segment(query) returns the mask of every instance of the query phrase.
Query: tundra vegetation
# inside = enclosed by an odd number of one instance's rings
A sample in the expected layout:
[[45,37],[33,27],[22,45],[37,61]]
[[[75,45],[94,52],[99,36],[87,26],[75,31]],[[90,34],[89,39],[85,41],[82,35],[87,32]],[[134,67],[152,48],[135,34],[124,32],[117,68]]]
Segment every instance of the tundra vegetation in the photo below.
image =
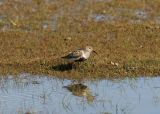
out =
[[[11,0],[13,1],[4,0],[0,1],[0,71],[1,75],[11,74],[16,76],[19,73],[26,73],[47,75],[74,80],[81,79],[93,79],[116,78],[147,76],[160,76],[160,0],[80,0]],[[81,47],[85,47],[87,45],[91,45],[98,54],[99,55],[92,54],[88,60],[79,64],[78,69],[76,63],[73,64],[70,62],[60,58],[65,55],[70,51],[74,50]]]

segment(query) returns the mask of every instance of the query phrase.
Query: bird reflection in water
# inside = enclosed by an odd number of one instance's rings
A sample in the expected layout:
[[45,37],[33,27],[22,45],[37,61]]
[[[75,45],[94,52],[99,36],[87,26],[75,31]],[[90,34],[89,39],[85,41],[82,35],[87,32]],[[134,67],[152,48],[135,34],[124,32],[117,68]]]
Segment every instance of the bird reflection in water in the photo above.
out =
[[90,90],[86,85],[80,84],[76,84],[72,85],[64,86],[64,89],[65,87],[68,91],[72,92],[73,95],[80,97],[85,97],[86,98],[88,102],[92,102],[94,100],[94,96],[92,94]]

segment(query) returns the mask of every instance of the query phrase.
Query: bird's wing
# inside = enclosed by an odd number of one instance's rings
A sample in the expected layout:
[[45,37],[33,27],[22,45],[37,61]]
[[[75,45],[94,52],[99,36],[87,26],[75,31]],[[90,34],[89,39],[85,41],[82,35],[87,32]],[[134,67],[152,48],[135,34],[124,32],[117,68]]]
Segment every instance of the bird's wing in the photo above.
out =
[[83,53],[82,50],[77,50],[72,52],[70,52],[67,56],[61,57],[64,58],[68,59],[71,58],[76,58],[81,57]]
[[83,53],[82,54],[82,50],[77,50],[75,51],[74,51],[68,55],[72,58],[74,58],[81,57]]

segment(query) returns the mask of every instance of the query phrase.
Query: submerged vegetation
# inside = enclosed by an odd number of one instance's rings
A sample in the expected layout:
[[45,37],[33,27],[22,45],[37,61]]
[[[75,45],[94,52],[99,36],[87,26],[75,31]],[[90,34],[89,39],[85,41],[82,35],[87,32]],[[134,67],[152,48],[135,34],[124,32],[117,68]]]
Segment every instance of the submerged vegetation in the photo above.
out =
[[[100,1],[96,0],[68,0],[70,1],[62,0],[57,1],[47,0],[17,0],[7,1],[5,0],[0,3],[0,53],[0,71],[1,75],[10,74],[16,74],[22,72],[37,74],[53,75],[60,78],[78,79],[89,78],[87,79],[96,78],[118,78],[144,76],[156,76],[160,75],[160,13],[160,4],[159,0],[154,1],[148,0],[121,0],[117,1],[113,0]],[[87,45],[91,45],[98,54],[98,55],[92,54],[88,60],[80,64],[78,69],[74,67],[76,65],[60,58],[70,51]]]

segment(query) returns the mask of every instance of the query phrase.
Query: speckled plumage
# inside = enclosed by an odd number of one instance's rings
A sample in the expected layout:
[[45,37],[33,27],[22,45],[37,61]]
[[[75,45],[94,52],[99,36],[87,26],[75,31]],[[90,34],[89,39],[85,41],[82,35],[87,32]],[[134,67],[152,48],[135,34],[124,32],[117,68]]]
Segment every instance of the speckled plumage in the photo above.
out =
[[78,49],[74,51],[69,53],[69,54],[63,57],[62,58],[74,61],[75,62],[80,62],[88,59],[90,55],[90,54],[93,50],[94,49],[90,46],[86,46],[85,48]]

